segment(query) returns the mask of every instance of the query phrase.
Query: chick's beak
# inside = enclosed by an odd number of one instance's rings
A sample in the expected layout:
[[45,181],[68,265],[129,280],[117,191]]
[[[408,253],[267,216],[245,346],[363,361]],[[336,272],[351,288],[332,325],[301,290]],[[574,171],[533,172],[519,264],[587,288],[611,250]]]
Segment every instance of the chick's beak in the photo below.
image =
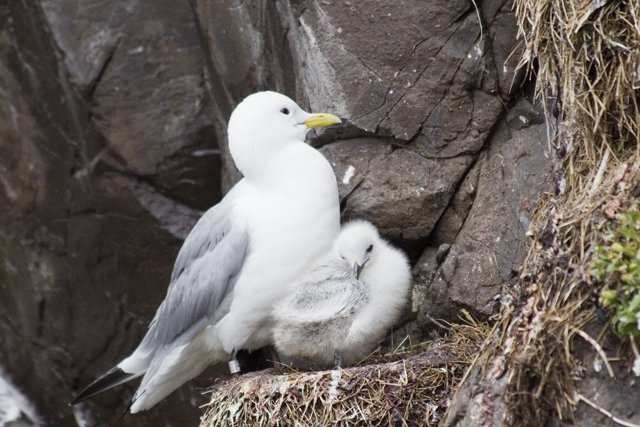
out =
[[336,116],[332,114],[324,113],[312,113],[310,118],[304,122],[303,122],[308,128],[312,128],[330,125],[333,124],[342,123],[341,119]]
[[359,277],[363,269],[368,261],[368,259],[364,261],[365,262],[361,265],[359,265],[356,261],[354,264],[354,274],[356,275],[356,279],[359,280]]

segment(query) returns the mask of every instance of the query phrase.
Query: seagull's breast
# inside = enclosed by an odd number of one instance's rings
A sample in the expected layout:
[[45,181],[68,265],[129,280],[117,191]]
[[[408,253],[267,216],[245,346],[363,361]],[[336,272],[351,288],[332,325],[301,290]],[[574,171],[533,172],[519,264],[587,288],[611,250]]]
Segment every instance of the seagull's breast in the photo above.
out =
[[271,332],[270,316],[273,305],[287,294],[294,280],[308,264],[328,250],[339,229],[339,204],[337,186],[333,171],[325,158],[311,147],[304,145],[302,150],[292,151],[290,158],[283,162],[277,170],[278,176],[268,184],[248,182],[237,199],[234,213],[246,221],[250,242],[247,256],[238,277],[230,310],[216,327],[226,352],[236,348],[256,349],[269,343]]

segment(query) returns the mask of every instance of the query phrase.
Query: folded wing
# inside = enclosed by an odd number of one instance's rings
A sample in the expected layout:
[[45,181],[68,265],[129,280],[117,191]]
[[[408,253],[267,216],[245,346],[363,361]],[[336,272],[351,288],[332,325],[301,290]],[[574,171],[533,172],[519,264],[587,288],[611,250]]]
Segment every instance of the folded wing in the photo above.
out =
[[368,301],[367,285],[356,278],[352,270],[337,269],[330,265],[322,265],[306,275],[293,296],[286,308],[286,318],[300,322],[320,322],[343,316],[350,316]]
[[[134,353],[85,389],[71,403],[75,404],[146,373],[143,384],[150,385],[159,381],[158,375],[164,372],[163,367],[172,365],[161,359],[177,353],[206,326],[216,322],[228,312],[235,284],[248,250],[249,240],[247,231],[232,220],[230,193],[225,199],[205,213],[187,237],[177,257],[166,298],[159,307],[146,335]],[[167,394],[191,378],[181,379],[177,372],[170,384],[172,390],[163,390],[162,394]]]

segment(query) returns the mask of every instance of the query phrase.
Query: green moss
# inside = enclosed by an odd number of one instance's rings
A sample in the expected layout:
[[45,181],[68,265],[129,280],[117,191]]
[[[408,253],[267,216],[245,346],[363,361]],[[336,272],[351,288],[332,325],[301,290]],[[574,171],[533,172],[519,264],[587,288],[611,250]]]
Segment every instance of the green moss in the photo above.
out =
[[616,228],[609,230],[604,237],[606,243],[595,248],[597,255],[590,268],[590,275],[605,283],[600,292],[599,302],[604,307],[612,306],[615,310],[614,326],[623,339],[630,334],[634,336],[640,336],[639,323],[640,319],[640,213],[635,212],[617,216],[619,224]]

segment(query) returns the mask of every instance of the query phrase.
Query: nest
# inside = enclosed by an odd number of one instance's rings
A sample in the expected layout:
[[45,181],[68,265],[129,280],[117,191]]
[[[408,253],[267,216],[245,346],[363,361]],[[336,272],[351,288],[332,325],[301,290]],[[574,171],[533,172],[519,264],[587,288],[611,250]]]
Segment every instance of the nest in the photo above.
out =
[[[595,318],[597,294],[601,285],[588,272],[595,255],[594,248],[601,243],[610,224],[615,222],[616,215],[638,210],[640,152],[638,141],[640,118],[638,103],[640,96],[640,3],[633,1],[514,0],[516,11],[525,46],[523,61],[536,75],[536,95],[547,104],[547,95],[558,102],[553,110],[558,122],[549,124],[550,143],[557,154],[556,191],[544,195],[539,203],[530,228],[531,244],[518,279],[504,287],[500,314],[496,318],[495,333],[485,352],[473,364],[482,370],[480,383],[491,384],[506,378],[506,410],[502,421],[508,425],[527,426],[547,425],[550,416],[561,418],[580,401],[594,405],[579,393],[577,385],[582,367],[572,352],[574,339],[586,340],[603,361],[613,379],[613,374],[605,353],[598,343],[607,332],[607,325],[600,324],[601,332],[593,337],[584,332],[585,326]],[[612,418],[604,408],[595,408]],[[493,416],[486,410],[485,420]]]
[[487,326],[480,324],[453,325],[448,335],[423,344],[398,349],[390,354],[373,354],[359,366],[328,371],[302,372],[285,367],[288,372],[274,373],[270,370],[221,381],[212,388],[210,402],[200,427],[237,426],[354,426],[359,425],[437,426],[450,402],[456,387],[470,364],[480,351],[489,330]]

